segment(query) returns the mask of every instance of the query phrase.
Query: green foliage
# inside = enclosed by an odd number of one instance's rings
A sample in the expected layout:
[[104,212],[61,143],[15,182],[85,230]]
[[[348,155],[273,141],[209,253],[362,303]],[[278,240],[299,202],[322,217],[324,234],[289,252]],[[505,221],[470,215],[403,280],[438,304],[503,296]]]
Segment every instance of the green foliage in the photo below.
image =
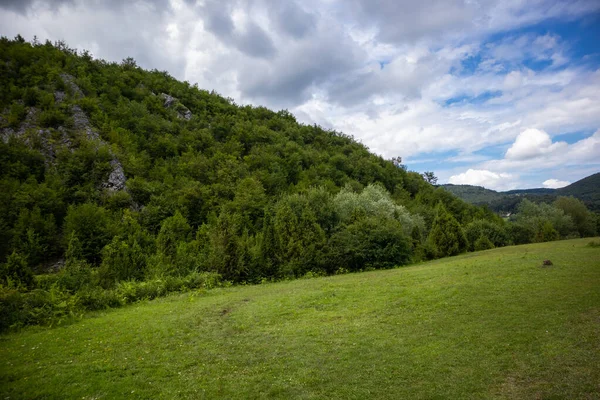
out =
[[373,216],[361,218],[347,225],[342,226],[337,232],[332,235],[328,243],[329,251],[326,267],[330,273],[343,268],[351,272],[367,269],[374,269],[389,268],[406,264],[411,260],[411,249],[410,240],[403,234],[401,225],[397,220]]
[[435,248],[436,256],[441,257],[457,255],[467,250],[468,243],[462,228],[456,219],[449,213],[441,202],[437,205],[436,216],[431,230],[429,234],[428,241],[431,247]]
[[119,236],[115,236],[102,250],[102,261],[98,273],[101,286],[105,288],[110,288],[120,281],[142,279],[144,276],[147,258],[141,246],[135,239],[131,240],[125,240]]
[[33,287],[35,282],[33,273],[27,262],[26,258],[15,252],[13,252],[4,264],[0,265],[0,278],[2,283],[12,288],[27,289]]
[[487,237],[487,236],[483,235],[476,240],[475,241],[473,245],[473,250],[476,251],[491,249],[495,247],[491,240]]
[[513,219],[517,222],[534,227],[535,231],[535,241],[543,241],[554,240],[555,235],[550,231],[555,230],[559,236],[565,238],[570,237],[576,234],[576,228],[571,217],[565,214],[563,210],[549,204],[542,203],[537,204],[525,199],[518,205],[518,212]]
[[21,104],[16,102],[11,105],[9,114],[7,119],[9,126],[14,129],[18,129],[20,125],[25,118],[27,113],[25,107]]
[[568,197],[560,196],[554,201],[553,205],[564,212],[564,214],[571,218],[580,237],[585,237],[594,236],[596,233],[595,220],[594,215],[590,212],[582,201],[573,197]]
[[90,265],[86,262],[80,259],[68,259],[63,269],[58,274],[58,278],[56,281],[57,286],[63,290],[70,293],[75,293],[92,285],[94,279]]
[[526,223],[512,222],[508,222],[506,228],[508,234],[513,244],[518,245],[530,243],[534,241],[536,233],[536,228]]
[[70,238],[72,234],[80,243],[82,257],[87,261],[93,264],[99,264],[101,260],[101,250],[111,239],[115,231],[113,223],[107,211],[102,207],[90,203],[87,203],[76,206],[70,206],[66,215],[64,229],[65,237]]
[[[263,107],[239,106],[228,99],[176,80],[164,72],[141,70],[131,58],[120,64],[93,59],[88,52],[79,53],[62,42],[41,44],[3,38],[0,45],[0,105],[5,128],[24,129],[26,134],[0,141],[0,263],[17,251],[35,271],[41,272],[63,257],[67,263],[54,279],[42,278],[40,290],[56,291],[78,299],[71,311],[123,304],[119,289],[128,292],[126,298],[138,298],[130,292],[143,282],[174,281],[201,271],[215,273],[232,282],[257,282],[305,276],[404,265],[411,259],[431,258],[462,250],[459,229],[451,229],[458,243],[456,248],[424,239],[442,228],[434,223],[437,203],[442,204],[455,223],[465,225],[476,219],[499,224],[498,217],[485,209],[471,206],[425,181],[419,173],[407,171],[397,156],[392,162],[370,153],[368,148],[342,133],[298,123],[288,111],[273,112]],[[121,166],[126,180],[124,190],[117,190],[107,181]],[[174,97],[174,107],[165,108],[163,94]],[[188,121],[177,114],[189,110],[193,116]],[[50,307],[62,316],[69,313]],[[30,298],[49,299],[46,294]],[[433,173],[425,176],[434,183]]]
[[537,230],[535,238],[535,242],[545,242],[557,240],[559,239],[559,232],[555,229],[550,221],[544,221],[540,229]]
[[47,110],[42,111],[39,116],[38,121],[41,126],[47,128],[53,128],[57,129],[59,127],[64,124],[68,117],[60,110],[56,108],[52,108]]
[[275,235],[277,242],[277,251],[276,256],[281,266],[280,273],[284,276],[299,277],[309,271],[322,269],[323,251],[326,244],[326,234],[319,222],[320,217],[325,217],[319,213],[322,204],[317,204],[313,201],[320,189],[313,188],[302,194],[289,195],[282,198],[275,207],[274,226]]
[[486,248],[500,247],[508,245],[509,241],[509,237],[504,227],[486,220],[475,220],[467,225],[465,228],[465,234],[469,243],[469,251],[477,250],[475,242],[483,237],[493,245]]
[[178,210],[174,216],[165,219],[161,224],[161,228],[157,238],[157,248],[160,253],[168,257],[174,257],[176,253],[178,243],[188,241],[191,233],[191,228],[186,220]]

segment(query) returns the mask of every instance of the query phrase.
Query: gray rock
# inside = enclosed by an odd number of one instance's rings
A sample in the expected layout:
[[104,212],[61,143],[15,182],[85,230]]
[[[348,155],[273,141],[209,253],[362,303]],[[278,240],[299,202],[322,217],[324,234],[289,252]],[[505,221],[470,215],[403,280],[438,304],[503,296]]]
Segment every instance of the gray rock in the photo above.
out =
[[61,79],[62,78],[64,83],[70,88],[73,93],[74,98],[80,98],[85,96],[84,94],[75,82],[75,78],[69,74],[65,73],[60,74]]
[[111,191],[117,191],[126,189],[125,188],[126,179],[121,163],[115,158],[110,162],[113,169],[109,176],[107,181],[103,183],[103,187],[104,187]]
[[61,103],[66,97],[66,93],[61,91],[56,91],[54,94],[56,104],[57,103]]
[[78,105],[73,105],[71,109],[73,116],[74,128],[79,131],[84,131],[89,139],[99,140],[100,138],[99,136],[92,127],[87,116],[83,111]]
[[165,108],[174,108],[177,113],[178,118],[183,119],[189,121],[193,115],[189,109],[184,105],[176,98],[165,93],[161,93],[160,96],[164,102],[163,104]]

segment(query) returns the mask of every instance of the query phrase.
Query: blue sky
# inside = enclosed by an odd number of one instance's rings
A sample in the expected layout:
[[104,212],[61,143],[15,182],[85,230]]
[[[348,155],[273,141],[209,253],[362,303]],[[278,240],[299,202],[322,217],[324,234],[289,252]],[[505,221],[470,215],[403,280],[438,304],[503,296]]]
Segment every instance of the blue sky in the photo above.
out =
[[596,0],[453,0],[416,2],[395,0],[291,0],[276,2],[265,0],[139,0],[131,2],[90,0],[7,0],[0,3],[0,35],[67,41],[71,47],[90,50],[94,56],[117,62],[131,55],[144,68],[166,70],[176,77],[235,99],[240,104],[264,105],[274,109],[289,109],[301,121],[348,133],[385,158],[402,156],[410,170],[435,172],[441,183],[474,184],[498,190],[537,187],[560,187],[600,170],[600,2]]

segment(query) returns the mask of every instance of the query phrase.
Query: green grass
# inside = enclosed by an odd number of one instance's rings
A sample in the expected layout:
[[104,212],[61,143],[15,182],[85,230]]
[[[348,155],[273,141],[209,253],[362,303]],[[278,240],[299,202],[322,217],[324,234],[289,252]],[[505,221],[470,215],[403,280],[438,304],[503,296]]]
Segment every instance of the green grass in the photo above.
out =
[[[241,398],[328,398],[352,399],[383,398],[437,399],[487,398],[600,399],[600,249],[587,246],[591,239],[583,239],[497,249],[450,258],[399,269],[287,282],[212,290],[205,294],[182,294],[93,315],[71,325],[53,328],[36,327],[0,337],[0,398],[110,399],[115,398]],[[540,267],[544,259],[551,259],[553,267]]]

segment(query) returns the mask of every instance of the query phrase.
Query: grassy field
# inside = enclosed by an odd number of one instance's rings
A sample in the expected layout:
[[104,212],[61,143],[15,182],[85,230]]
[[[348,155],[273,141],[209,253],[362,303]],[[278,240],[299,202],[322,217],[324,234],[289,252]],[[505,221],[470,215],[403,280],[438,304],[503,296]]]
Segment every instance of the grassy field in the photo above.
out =
[[[74,324],[53,328],[32,328],[0,337],[0,398],[104,399],[123,398],[241,398],[317,398],[364,399],[368,398],[453,399],[515,398],[536,399],[600,399],[600,247],[587,246],[591,238],[497,249],[450,258],[400,269],[225,289],[178,295],[89,316]],[[551,259],[553,266],[541,267],[544,259]]]

